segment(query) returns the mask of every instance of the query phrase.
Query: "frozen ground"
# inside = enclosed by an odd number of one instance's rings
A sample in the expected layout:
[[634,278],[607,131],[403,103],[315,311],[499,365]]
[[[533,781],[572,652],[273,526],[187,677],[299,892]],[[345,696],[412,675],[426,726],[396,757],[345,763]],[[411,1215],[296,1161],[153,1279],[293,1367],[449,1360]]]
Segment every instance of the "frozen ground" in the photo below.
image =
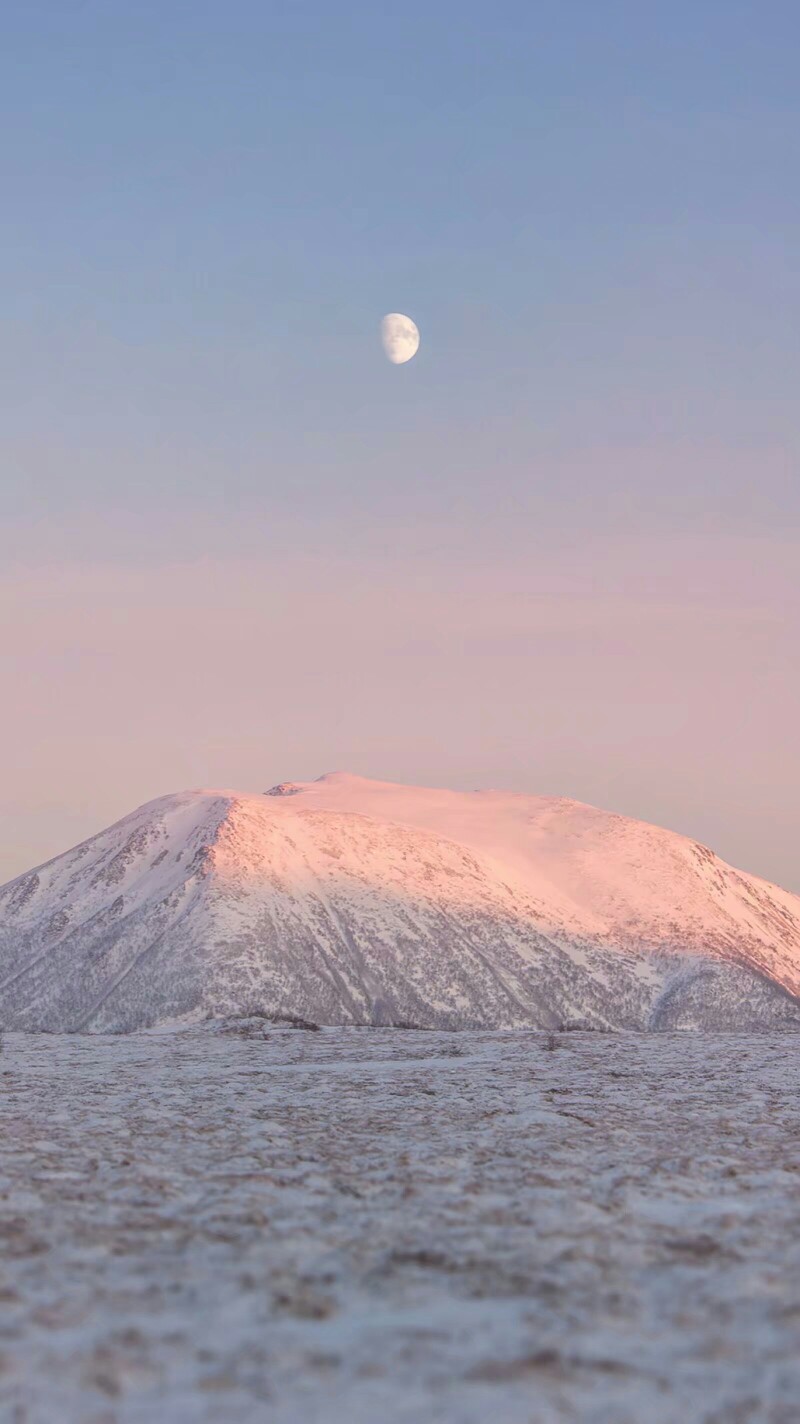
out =
[[563,1034],[552,1052],[543,1034],[434,1034],[389,1030],[272,1030],[265,1039],[230,1036],[209,1029],[116,1038],[7,1035],[0,1064],[2,1149],[0,1168],[0,1419],[7,1424],[186,1424],[226,1420],[305,1424],[552,1424],[576,1420],[602,1424],[796,1424],[800,1411],[800,1037]]

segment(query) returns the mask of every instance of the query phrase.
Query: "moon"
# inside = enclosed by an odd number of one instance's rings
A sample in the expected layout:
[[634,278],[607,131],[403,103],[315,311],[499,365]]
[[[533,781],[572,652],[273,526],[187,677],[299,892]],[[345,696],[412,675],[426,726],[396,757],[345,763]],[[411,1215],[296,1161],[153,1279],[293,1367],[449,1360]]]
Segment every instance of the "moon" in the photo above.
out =
[[404,364],[415,356],[420,344],[420,336],[418,328],[411,318],[401,313],[388,313],[381,321],[381,338],[384,351],[389,361],[394,364]]

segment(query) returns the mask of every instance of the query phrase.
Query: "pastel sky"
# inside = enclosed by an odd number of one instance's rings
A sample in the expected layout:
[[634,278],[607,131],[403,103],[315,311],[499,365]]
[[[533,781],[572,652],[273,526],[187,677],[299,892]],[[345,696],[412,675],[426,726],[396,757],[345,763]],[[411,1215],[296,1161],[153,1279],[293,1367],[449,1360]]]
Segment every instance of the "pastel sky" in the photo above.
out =
[[[0,715],[0,881],[57,852],[152,796],[192,784],[258,788],[341,768],[380,778],[569,794],[700,837],[728,859],[800,891],[800,336],[800,10],[794,0],[542,0],[409,0],[401,6],[354,0],[81,0],[5,0],[0,67],[2,238],[0,242],[0,635],[4,676]],[[423,333],[418,357],[395,368],[380,353],[379,322],[386,311],[409,312]]]

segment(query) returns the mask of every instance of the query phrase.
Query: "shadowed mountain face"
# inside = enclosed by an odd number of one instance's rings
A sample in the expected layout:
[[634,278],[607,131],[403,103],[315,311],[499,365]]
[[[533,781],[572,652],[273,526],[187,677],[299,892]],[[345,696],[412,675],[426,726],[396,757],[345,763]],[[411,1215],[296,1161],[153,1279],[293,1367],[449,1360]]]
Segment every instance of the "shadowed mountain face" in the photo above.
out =
[[261,796],[198,790],[152,801],[91,840],[0,889],[0,1026],[35,1030],[131,1030],[177,1020],[248,1014],[291,1015],[330,1024],[409,1023],[430,1027],[767,1028],[800,1025],[800,899],[724,864],[708,850],[676,834],[566,800],[486,792],[462,793],[402,787],[335,773],[312,783],[283,783]]

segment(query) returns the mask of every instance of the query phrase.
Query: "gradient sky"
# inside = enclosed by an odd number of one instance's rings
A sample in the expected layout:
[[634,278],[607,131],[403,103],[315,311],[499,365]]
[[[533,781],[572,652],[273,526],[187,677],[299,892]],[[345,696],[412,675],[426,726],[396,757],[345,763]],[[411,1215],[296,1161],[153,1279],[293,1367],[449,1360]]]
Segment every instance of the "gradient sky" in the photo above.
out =
[[[800,891],[800,383],[800,11],[795,1],[525,0],[521,3],[258,0],[5,0],[0,49],[0,289],[0,610],[4,693],[0,706],[0,881],[63,848],[152,796],[192,784],[259,788],[340,768],[388,779],[562,793],[666,824],[706,841],[727,858]],[[419,356],[397,369],[382,358],[377,326],[386,310],[408,311],[423,333]]]

